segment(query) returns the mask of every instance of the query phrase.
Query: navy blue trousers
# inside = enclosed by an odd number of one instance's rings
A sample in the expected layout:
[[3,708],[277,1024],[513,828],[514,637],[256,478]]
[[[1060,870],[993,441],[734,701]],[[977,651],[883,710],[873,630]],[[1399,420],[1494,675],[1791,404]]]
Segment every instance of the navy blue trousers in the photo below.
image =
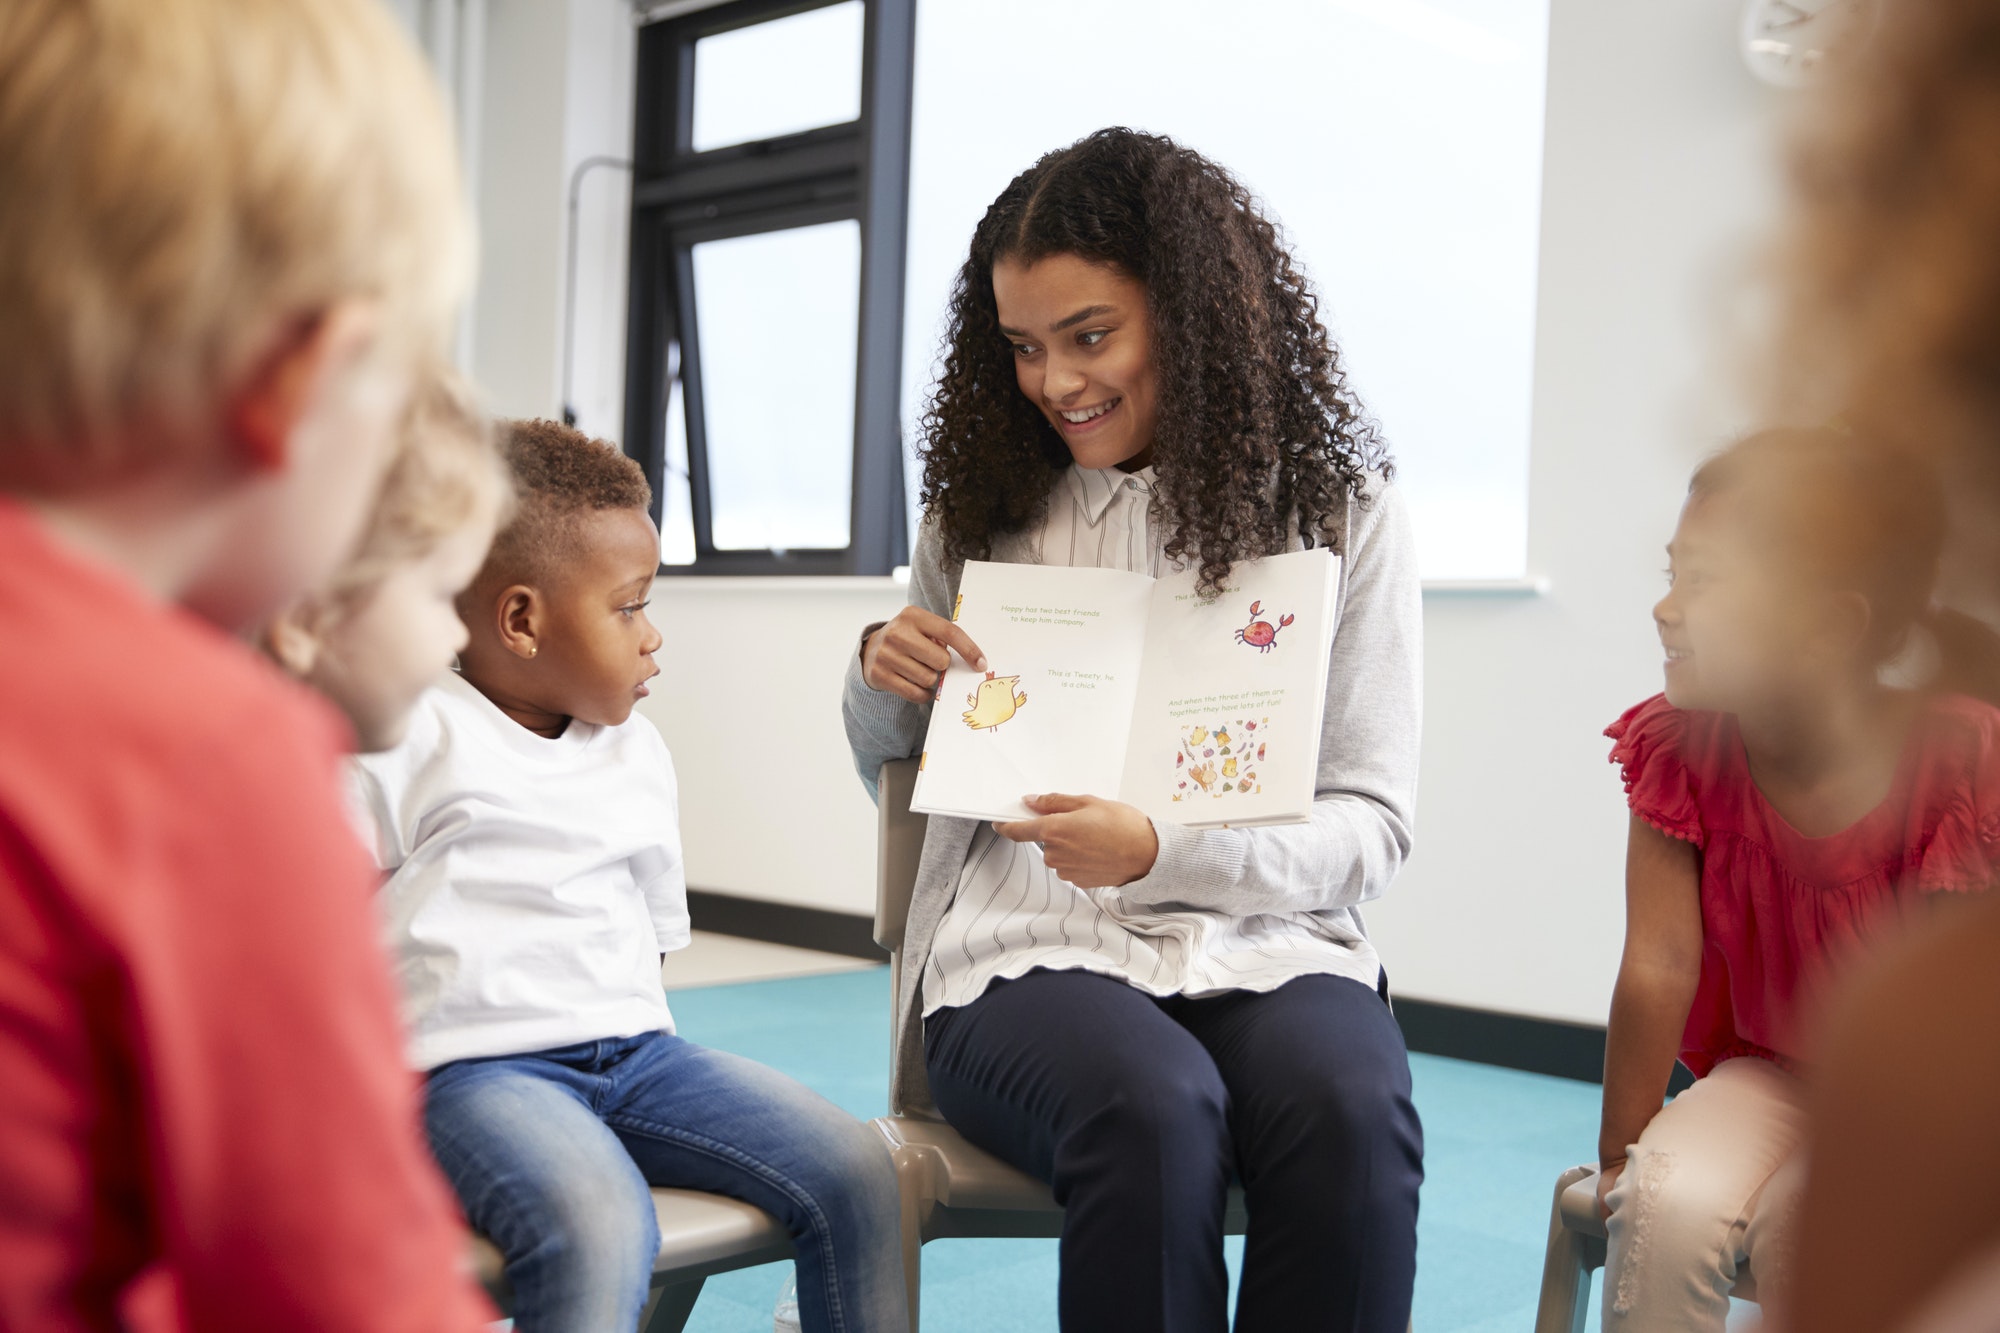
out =
[[1227,1327],[1227,1274],[1221,1249],[1226,1196],[1233,1177],[1244,1187],[1249,1221],[1235,1327],[1239,1333],[1303,1333],[1309,1329],[1403,1333],[1410,1314],[1423,1143],[1403,1039],[1382,996],[1355,980],[1326,976],[1299,977],[1270,992],[1156,999],[1116,979],[1082,971],[1039,971],[992,985],[969,1005],[940,1011],[924,1022],[927,1071],[938,1109],[968,1140],[1051,1185],[1065,1212],[1060,1245],[1059,1311],[1065,1333],[1214,1333]]

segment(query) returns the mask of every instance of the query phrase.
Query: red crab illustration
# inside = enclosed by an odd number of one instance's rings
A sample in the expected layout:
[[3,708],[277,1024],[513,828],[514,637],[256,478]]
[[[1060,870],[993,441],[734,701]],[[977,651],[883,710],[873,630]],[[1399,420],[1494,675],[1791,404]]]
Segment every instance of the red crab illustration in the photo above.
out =
[[1269,652],[1280,630],[1293,623],[1295,616],[1288,614],[1281,616],[1276,625],[1258,618],[1261,613],[1261,601],[1253,601],[1250,608],[1251,622],[1245,627],[1237,631],[1235,637],[1238,642],[1256,648],[1262,652]]

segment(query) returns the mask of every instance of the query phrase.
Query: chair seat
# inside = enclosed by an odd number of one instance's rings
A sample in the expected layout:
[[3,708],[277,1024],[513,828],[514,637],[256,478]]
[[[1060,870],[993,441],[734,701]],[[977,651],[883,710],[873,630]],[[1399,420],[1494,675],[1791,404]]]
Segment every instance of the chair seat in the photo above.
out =
[[1598,1175],[1593,1171],[1568,1187],[1562,1192],[1559,1205],[1564,1225],[1569,1230],[1602,1239],[1607,1237],[1606,1226],[1598,1214],[1596,1192]]
[[[656,1188],[651,1193],[662,1239],[654,1276],[687,1279],[794,1257],[794,1248],[790,1236],[774,1218],[752,1205],[724,1196],[684,1189]],[[475,1236],[471,1249],[475,1276],[489,1291],[505,1295],[502,1255],[488,1239]]]
[[873,1123],[888,1141],[892,1154],[901,1150],[922,1156],[930,1167],[936,1203],[951,1208],[1061,1213],[1049,1186],[969,1143],[955,1129],[941,1121],[904,1116],[880,1118]]
[[[924,1240],[955,1234],[994,1235],[995,1215],[1014,1215],[1006,1234],[1018,1236],[1059,1236],[1062,1211],[1046,1184],[1018,1170],[972,1144],[945,1122],[909,1116],[890,1116],[874,1121],[904,1171],[911,1160],[921,1164],[930,1200],[937,1206],[923,1224]],[[1231,1186],[1224,1227],[1228,1234],[1242,1234],[1248,1221],[1240,1187]],[[949,1214],[978,1216],[982,1230],[964,1231]]]

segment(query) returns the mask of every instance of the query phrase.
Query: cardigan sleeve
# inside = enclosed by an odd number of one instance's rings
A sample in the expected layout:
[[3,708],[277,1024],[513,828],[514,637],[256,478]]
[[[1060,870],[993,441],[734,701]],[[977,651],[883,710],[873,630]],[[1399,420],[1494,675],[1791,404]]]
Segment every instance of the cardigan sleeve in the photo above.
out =
[[[882,763],[919,754],[929,724],[930,704],[916,705],[893,693],[874,689],[863,679],[860,650],[867,637],[880,627],[880,623],[864,627],[848,660],[843,689],[842,710],[844,726],[855,766],[872,800],[877,797],[877,779]],[[921,526],[912,558],[909,592],[910,603],[949,619],[956,594],[958,569],[947,564],[935,525],[927,518]]]
[[1131,903],[1162,907],[1184,906],[1239,915],[1340,909],[1382,896],[1411,850],[1421,725],[1422,617],[1420,584],[1412,529],[1399,492],[1371,476],[1367,504],[1351,504],[1341,553],[1344,565],[1337,629],[1329,660],[1314,809],[1305,824],[1249,829],[1195,830],[1156,820],[1159,853],[1151,872],[1118,890]]

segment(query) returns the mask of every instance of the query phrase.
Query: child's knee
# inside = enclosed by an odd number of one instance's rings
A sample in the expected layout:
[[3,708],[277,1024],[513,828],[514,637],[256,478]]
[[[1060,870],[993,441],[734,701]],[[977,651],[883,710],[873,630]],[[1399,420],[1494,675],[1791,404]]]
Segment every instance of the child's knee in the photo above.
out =
[[823,1126],[805,1167],[806,1185],[811,1193],[822,1200],[841,1200],[847,1210],[864,1216],[892,1214],[897,1208],[897,1184],[894,1164],[885,1141],[874,1126],[842,1117]]
[[534,1228],[536,1246],[546,1254],[553,1252],[571,1273],[589,1273],[609,1290],[648,1284],[659,1251],[660,1234],[650,1189],[624,1180],[579,1180],[547,1197],[548,1212],[543,1225]]
[[1718,1281],[1735,1260],[1726,1254],[1749,1192],[1690,1153],[1635,1146],[1631,1158],[1609,1197],[1615,1268],[1610,1293],[1615,1309],[1628,1306],[1649,1277],[1666,1273],[1699,1274]]

